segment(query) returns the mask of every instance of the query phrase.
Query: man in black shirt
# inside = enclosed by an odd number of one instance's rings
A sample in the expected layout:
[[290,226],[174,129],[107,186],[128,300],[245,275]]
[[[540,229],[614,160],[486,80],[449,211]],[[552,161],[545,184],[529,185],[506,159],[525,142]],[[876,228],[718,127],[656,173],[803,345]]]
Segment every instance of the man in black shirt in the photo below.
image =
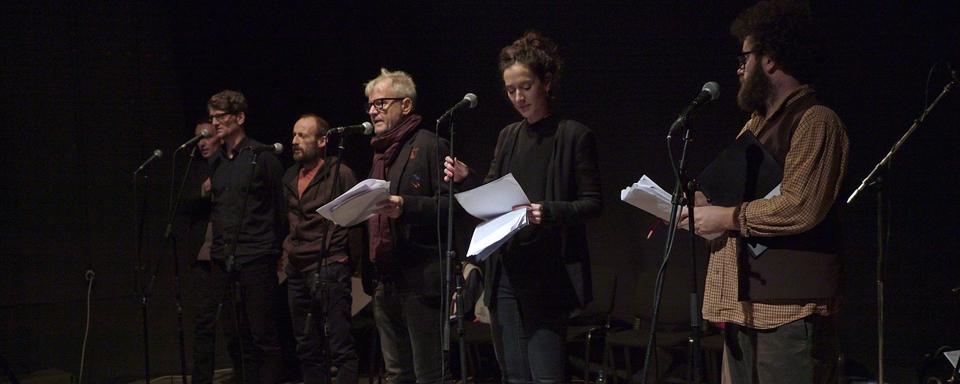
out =
[[283,169],[275,154],[251,150],[263,144],[246,136],[244,124],[247,104],[243,93],[226,90],[211,97],[208,103],[208,113],[217,135],[224,141],[220,151],[210,159],[211,178],[213,239],[211,254],[215,267],[224,270],[229,279],[219,284],[221,294],[226,301],[239,294],[239,320],[244,371],[243,376],[246,383],[278,383],[282,377],[281,348],[272,310],[278,283],[276,272],[285,227],[281,180]]
[[[193,157],[189,172],[189,178],[183,201],[181,214],[185,216],[186,256],[191,269],[193,280],[192,299],[195,307],[194,328],[193,370],[192,384],[212,384],[216,358],[215,353],[217,323],[222,325],[223,334],[226,339],[228,351],[236,373],[240,371],[240,354],[232,308],[221,308],[222,298],[218,286],[227,280],[222,269],[214,268],[210,256],[210,247],[212,243],[212,228],[210,218],[212,206],[210,198],[211,185],[207,160],[216,155],[222,144],[222,139],[215,135],[198,141],[194,151],[200,153],[201,158]],[[200,135],[203,130],[214,132],[213,125],[206,121],[196,124],[195,134]]]

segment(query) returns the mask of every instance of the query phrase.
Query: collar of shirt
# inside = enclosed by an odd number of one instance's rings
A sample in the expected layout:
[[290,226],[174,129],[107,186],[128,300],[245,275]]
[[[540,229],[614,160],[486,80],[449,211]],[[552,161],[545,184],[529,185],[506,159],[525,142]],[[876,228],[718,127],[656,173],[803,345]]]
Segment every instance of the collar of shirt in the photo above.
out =
[[329,172],[328,167],[329,162],[328,159],[324,159],[311,169],[307,169],[301,165],[298,173],[297,186],[298,193],[301,197],[305,190],[316,177],[319,174],[324,175]]
[[786,97],[782,99],[772,106],[772,113],[769,114],[770,118],[763,119],[763,115],[756,111],[753,114],[754,117],[758,116],[762,119],[765,120],[772,118],[778,114],[782,110],[789,105],[802,96],[815,91],[811,85],[802,85],[797,89]]
[[753,112],[750,119],[741,131],[741,134],[748,130],[752,131],[756,134],[759,129],[761,129],[766,121],[772,119],[784,109],[802,96],[803,96],[815,91],[813,87],[809,85],[803,85],[771,107],[772,113],[767,117],[758,111]]
[[245,148],[250,145],[250,141],[253,141],[249,136],[245,136],[233,149],[228,152],[227,145],[225,144],[221,146],[219,150],[221,154],[225,159],[229,160],[233,160],[239,155],[243,148]]

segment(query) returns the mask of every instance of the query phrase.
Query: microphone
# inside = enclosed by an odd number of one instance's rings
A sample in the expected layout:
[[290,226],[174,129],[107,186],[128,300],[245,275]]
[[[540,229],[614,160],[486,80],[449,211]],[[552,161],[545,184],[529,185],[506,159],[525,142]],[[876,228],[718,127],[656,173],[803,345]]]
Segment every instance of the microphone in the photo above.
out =
[[681,113],[672,125],[668,133],[668,138],[678,129],[683,126],[688,116],[702,105],[715,100],[719,97],[719,86],[717,82],[710,81],[704,84],[700,93],[695,98]]
[[327,131],[325,135],[330,135],[331,133],[344,134],[360,134],[364,136],[369,136],[374,133],[374,129],[373,125],[369,122],[363,122],[362,124],[358,124],[354,125],[344,126],[333,128]]
[[246,150],[250,150],[254,153],[257,154],[264,152],[271,152],[275,154],[282,154],[284,147],[281,143],[273,143],[275,144],[265,145],[250,146],[243,148]]
[[163,153],[160,149],[155,149],[152,154],[147,160],[142,163],[134,173],[134,176],[138,174],[143,170],[151,163],[155,160],[161,158]]
[[462,100],[449,109],[437,120],[437,124],[440,124],[448,120],[456,110],[460,109],[466,106],[471,109],[475,107],[478,103],[478,99],[476,95],[472,93],[467,93]]
[[208,129],[204,128],[201,132],[186,142],[181,145],[178,150],[186,149],[185,148],[194,144],[200,140],[200,139],[209,138],[213,135]]

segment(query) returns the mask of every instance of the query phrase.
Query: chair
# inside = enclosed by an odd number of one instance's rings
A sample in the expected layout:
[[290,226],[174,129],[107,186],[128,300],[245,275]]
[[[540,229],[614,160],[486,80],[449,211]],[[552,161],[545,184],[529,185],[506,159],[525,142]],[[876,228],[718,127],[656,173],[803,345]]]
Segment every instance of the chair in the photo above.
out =
[[[638,311],[639,315],[635,316],[632,328],[628,330],[609,332],[605,341],[603,368],[608,373],[609,381],[616,382],[620,380],[634,381],[644,372],[636,372],[641,370],[650,332],[650,322],[649,315],[652,311],[652,302],[651,298],[655,277],[653,269],[638,272],[634,280],[638,282],[635,293],[639,306]],[[670,374],[680,371],[679,377],[686,378],[685,368],[689,358],[689,314],[687,305],[661,303],[656,341],[657,349],[651,360],[650,371],[647,375],[648,382],[685,382],[685,380],[675,380]],[[720,376],[719,369],[719,360],[723,349],[722,339],[719,334],[704,332],[701,341],[701,350],[703,354],[707,375],[703,378],[708,382],[717,382]],[[681,284],[665,288],[664,294],[666,298],[677,297],[686,290]],[[638,366],[634,366],[634,357],[640,357]],[[678,270],[673,273],[684,275],[685,271]],[[703,322],[704,327],[708,326],[708,322]]]
[[[592,366],[591,355],[594,340],[605,335],[611,326],[611,315],[616,297],[617,275],[613,269],[594,266],[592,272],[593,301],[586,306],[586,308],[571,319],[567,331],[566,339],[567,343],[583,343],[583,380],[585,384],[589,384],[591,368],[595,371],[602,369],[602,364]],[[570,357],[571,365],[578,366],[580,365],[576,358]]]
[[[643,373],[635,371],[642,368],[643,357],[641,357],[639,366],[634,367],[633,360],[633,352],[645,352],[649,335],[649,325],[636,321],[633,329],[610,332],[607,336],[604,345],[603,368],[607,375],[608,381],[612,383],[619,383],[622,378],[627,382],[634,382],[636,376]],[[673,354],[668,350],[668,346],[672,346],[686,342],[687,334],[683,332],[673,331],[659,331],[657,335],[657,353],[651,357],[651,368],[655,371],[647,377],[654,382],[659,382],[674,365]],[[623,369],[619,368],[617,362],[617,352],[622,352]]]
[[[470,263],[464,263],[462,271],[464,280],[463,289],[465,308],[463,321],[464,329],[464,340],[466,352],[466,358],[467,376],[473,377],[476,383],[480,374],[492,373],[490,369],[484,370],[483,365],[484,355],[480,350],[485,349],[493,350],[493,342],[490,327],[490,315],[489,310],[483,303],[483,277],[481,269]],[[451,351],[457,351],[459,340],[456,321],[451,317],[450,323]],[[451,312],[454,316],[458,310],[456,305],[457,301],[455,293],[451,303],[452,308]]]

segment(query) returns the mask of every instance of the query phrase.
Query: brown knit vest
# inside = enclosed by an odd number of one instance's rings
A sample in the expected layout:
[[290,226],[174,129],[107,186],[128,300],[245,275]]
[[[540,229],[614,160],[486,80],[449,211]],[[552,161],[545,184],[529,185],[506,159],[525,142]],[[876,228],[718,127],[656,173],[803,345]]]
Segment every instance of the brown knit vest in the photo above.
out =
[[[840,257],[842,245],[839,221],[839,204],[835,201],[832,208],[822,221],[809,231],[795,235],[763,238],[760,242],[770,248],[755,257],[741,245],[740,251],[740,301],[761,301],[799,300],[810,301],[833,297],[838,294],[841,269]],[[764,124],[759,133],[758,139],[764,148],[783,168],[793,135],[806,111],[820,103],[811,92],[790,103]]]

